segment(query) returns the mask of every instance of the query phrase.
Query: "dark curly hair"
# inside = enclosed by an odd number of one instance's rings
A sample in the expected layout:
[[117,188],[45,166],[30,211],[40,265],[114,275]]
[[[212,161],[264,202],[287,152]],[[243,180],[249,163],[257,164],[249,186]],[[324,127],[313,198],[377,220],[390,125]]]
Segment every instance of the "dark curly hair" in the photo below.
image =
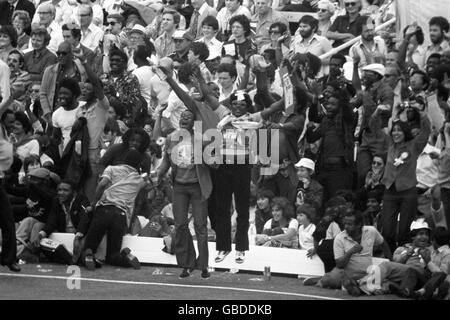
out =
[[294,209],[292,204],[287,198],[283,197],[275,197],[274,199],[273,197],[271,204],[273,209],[276,205],[283,213],[283,217],[289,220],[293,218],[294,218],[295,214]]
[[245,37],[247,37],[250,35],[251,31],[250,25],[250,21],[247,16],[243,15],[237,15],[233,17],[232,17],[229,22],[230,27],[236,22],[242,25],[244,32]]
[[403,121],[398,120],[394,122],[393,122],[390,134],[392,137],[392,132],[397,125],[404,134],[405,138],[405,142],[409,141],[413,139],[413,136],[411,132],[411,128],[409,124],[407,122],[403,122]]
[[134,135],[140,135],[142,138],[142,143],[138,150],[140,153],[144,153],[146,151],[150,144],[150,138],[147,133],[147,132],[143,130],[144,129],[138,127],[134,127],[126,131],[122,138],[122,143],[128,150],[129,146],[129,142],[130,138]]
[[12,25],[2,25],[0,28],[0,34],[4,34],[8,35],[11,41],[11,44],[13,48],[17,47],[17,44],[18,36],[16,31]]

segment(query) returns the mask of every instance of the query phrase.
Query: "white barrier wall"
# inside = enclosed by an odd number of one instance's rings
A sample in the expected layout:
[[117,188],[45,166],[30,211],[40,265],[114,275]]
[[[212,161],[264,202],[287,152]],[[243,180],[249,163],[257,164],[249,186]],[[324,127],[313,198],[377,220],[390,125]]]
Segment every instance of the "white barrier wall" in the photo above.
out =
[[[241,264],[235,263],[235,254],[233,245],[233,250],[221,263],[215,263],[214,259],[216,255],[215,242],[209,242],[209,265],[214,268],[221,269],[230,269],[235,268],[241,270],[263,272],[265,266],[269,266],[272,273],[290,274],[304,276],[320,276],[324,274],[324,265],[317,255],[310,259],[306,257],[306,250],[301,250],[282,248],[275,248],[256,246],[250,246],[250,250],[246,252],[245,262]],[[164,246],[162,238],[141,237],[131,236],[124,236],[122,247],[128,247],[141,263],[152,264],[170,265],[177,266],[176,257],[162,251]],[[53,233],[50,238],[53,240],[63,243],[70,252],[72,252],[74,235],[66,233]],[[105,257],[106,242],[104,238],[97,252],[96,257],[100,259]],[[383,259],[374,258],[374,264],[380,263]]]

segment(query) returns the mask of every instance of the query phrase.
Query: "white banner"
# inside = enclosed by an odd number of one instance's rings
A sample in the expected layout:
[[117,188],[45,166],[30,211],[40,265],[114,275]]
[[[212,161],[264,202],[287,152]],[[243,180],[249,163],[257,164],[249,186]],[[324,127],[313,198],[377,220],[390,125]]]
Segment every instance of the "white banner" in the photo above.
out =
[[429,28],[428,24],[430,19],[435,16],[442,16],[449,19],[450,5],[450,0],[396,0],[397,31],[401,38],[403,37],[402,32],[406,26],[416,21],[423,31],[425,35],[425,44],[429,45]]

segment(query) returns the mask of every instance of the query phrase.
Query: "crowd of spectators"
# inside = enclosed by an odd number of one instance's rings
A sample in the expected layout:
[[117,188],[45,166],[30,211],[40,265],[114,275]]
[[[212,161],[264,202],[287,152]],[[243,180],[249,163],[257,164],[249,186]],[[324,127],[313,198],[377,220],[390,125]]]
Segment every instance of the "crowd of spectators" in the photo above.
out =
[[[104,263],[138,269],[141,265],[129,248],[121,248],[124,234],[164,238],[165,252],[175,254],[183,279],[199,268],[202,278],[210,277],[208,241],[216,241],[215,263],[223,262],[235,243],[236,263],[243,263],[252,245],[307,250],[307,257],[317,256],[325,263],[325,276],[305,279],[304,284],[344,290],[353,295],[393,293],[406,298],[449,299],[450,274],[450,98],[450,25],[446,17],[431,17],[427,25],[411,24],[397,35],[394,24],[377,28],[395,17],[395,1],[371,0],[279,0],[142,0],[130,2],[102,0],[0,0],[0,222],[2,241],[1,264],[20,272],[19,261],[36,262],[43,258],[44,241],[55,231],[75,234],[72,262],[94,271]],[[205,159],[211,128],[220,144],[211,155],[215,160]],[[108,240],[105,260],[100,262],[95,253],[105,234]],[[284,10],[305,13],[297,23],[288,22]],[[267,145],[252,146],[267,133]],[[381,264],[372,265],[373,257],[385,258]],[[196,257],[193,239],[197,241],[198,253]],[[268,153],[271,161],[263,162]]]

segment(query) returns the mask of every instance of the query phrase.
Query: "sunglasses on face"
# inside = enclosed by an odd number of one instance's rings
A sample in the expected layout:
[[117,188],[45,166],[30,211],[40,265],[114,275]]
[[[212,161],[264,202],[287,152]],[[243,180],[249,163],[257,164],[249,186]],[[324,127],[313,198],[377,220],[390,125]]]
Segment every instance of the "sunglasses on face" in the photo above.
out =
[[60,51],[56,52],[56,53],[58,56],[63,55],[63,56],[68,55],[68,52],[58,52]]
[[345,7],[351,7],[356,6],[356,2],[346,2],[345,5]]
[[372,165],[379,166],[383,165],[383,163],[378,161],[374,161],[373,160]]
[[329,11],[326,9],[319,9],[319,12],[325,13]]
[[163,0],[163,4],[173,5],[176,4],[176,1],[171,1]]

